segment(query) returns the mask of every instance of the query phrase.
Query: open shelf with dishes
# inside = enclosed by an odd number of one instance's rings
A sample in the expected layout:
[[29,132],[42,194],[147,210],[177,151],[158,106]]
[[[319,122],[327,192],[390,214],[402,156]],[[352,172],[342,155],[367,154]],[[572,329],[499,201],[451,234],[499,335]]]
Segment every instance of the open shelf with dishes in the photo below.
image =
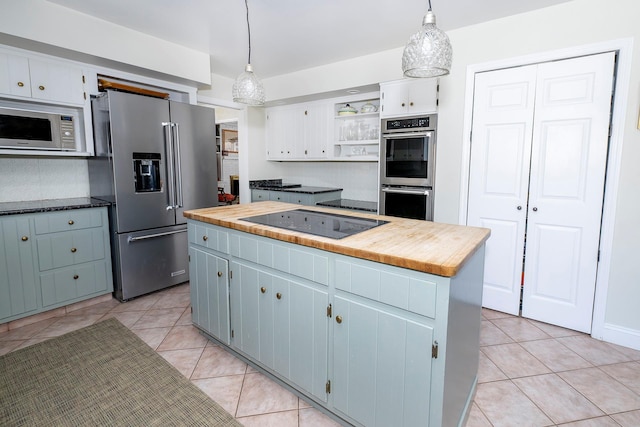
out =
[[334,104],[334,143],[333,156],[334,160],[357,161],[377,161],[379,156],[380,120],[378,111],[380,103],[379,98],[365,99],[338,103]]

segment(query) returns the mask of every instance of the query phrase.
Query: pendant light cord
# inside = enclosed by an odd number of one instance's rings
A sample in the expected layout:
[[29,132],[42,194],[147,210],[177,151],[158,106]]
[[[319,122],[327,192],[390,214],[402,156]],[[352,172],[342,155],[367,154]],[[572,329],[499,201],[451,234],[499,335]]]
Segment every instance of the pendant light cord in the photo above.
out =
[[428,10],[430,11],[432,10],[431,1],[432,0],[428,0],[428,4],[429,6]]
[[248,34],[248,64],[250,64],[251,52],[251,39],[250,30],[249,17],[248,0],[245,0],[246,11],[246,15]]

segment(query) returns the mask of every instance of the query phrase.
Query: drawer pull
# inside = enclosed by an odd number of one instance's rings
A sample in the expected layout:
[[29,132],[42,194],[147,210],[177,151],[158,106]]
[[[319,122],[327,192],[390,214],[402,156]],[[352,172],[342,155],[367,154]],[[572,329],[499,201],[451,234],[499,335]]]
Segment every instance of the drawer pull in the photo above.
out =
[[24,87],[24,83],[20,81],[17,83],[18,88],[19,87]]
[[41,85],[38,86],[39,90],[43,91],[45,90],[45,86]]
[[266,287],[261,287],[260,289],[261,293],[264,293],[262,294],[266,293]]
[[71,247],[71,253],[75,253],[77,252],[77,248],[73,247],[72,249]]
[[202,237],[203,241],[207,241],[208,239],[208,238],[206,235]]
[[23,241],[28,241],[29,237],[28,239],[28,236],[22,236],[21,239]]
[[79,277],[79,275],[75,274],[73,277],[74,280],[77,280]]
[[222,271],[218,271],[217,274],[218,277],[222,277],[223,273]]
[[339,324],[341,324],[343,319],[342,318],[342,317],[338,315],[337,317],[336,315],[336,322]]
[[282,297],[282,294],[281,293],[277,293],[276,296],[279,301]]
[[69,220],[68,223],[69,225],[73,225],[74,223],[74,221],[73,220]]

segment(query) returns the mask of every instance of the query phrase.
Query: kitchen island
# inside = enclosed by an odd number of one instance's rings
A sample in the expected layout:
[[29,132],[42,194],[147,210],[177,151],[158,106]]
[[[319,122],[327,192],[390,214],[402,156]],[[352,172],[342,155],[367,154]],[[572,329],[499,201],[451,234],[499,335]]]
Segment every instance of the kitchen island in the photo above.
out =
[[[477,383],[484,246],[490,230],[352,212],[350,217],[381,222],[376,227],[340,239],[336,239],[250,222],[243,219],[301,209],[298,205],[276,202],[263,202],[187,211],[189,239],[191,290],[194,324],[210,337],[310,401],[345,425],[370,426],[447,426],[464,425]],[[345,211],[304,206],[304,210],[343,216]]]

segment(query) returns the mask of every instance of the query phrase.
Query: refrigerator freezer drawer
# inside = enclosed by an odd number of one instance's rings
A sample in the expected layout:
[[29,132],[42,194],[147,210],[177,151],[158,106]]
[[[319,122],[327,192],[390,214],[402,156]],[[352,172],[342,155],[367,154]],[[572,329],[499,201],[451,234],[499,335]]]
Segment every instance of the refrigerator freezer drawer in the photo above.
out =
[[186,226],[174,226],[137,232],[125,233],[116,235],[117,243],[114,253],[114,262],[119,268],[115,269],[116,273],[115,288],[115,297],[123,301],[184,282],[189,281],[188,266],[188,239]]

